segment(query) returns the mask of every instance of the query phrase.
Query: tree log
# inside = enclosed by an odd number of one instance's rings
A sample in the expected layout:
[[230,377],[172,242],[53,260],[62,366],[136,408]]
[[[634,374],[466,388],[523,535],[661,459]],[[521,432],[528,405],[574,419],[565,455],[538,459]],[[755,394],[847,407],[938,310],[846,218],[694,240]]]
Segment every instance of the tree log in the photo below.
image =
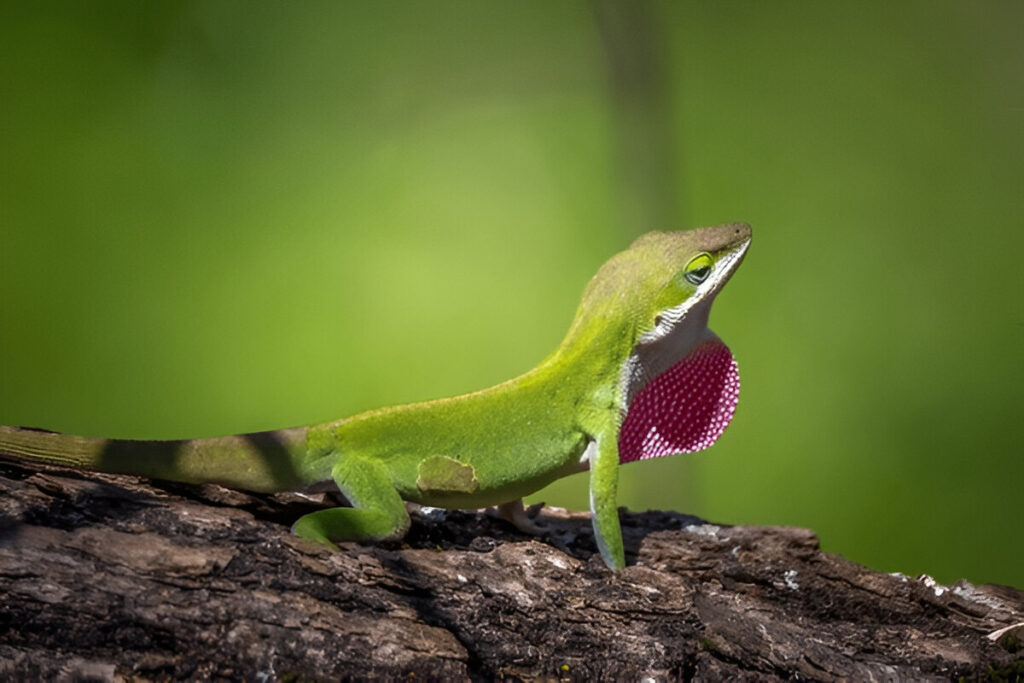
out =
[[403,541],[385,544],[344,544],[337,553],[290,535],[289,523],[318,505],[295,495],[261,496],[210,486],[195,487],[120,476],[0,463],[0,678],[95,680],[194,678],[293,679],[386,678],[747,679],[793,678],[874,680],[952,678],[1020,680],[1024,673],[1024,593],[1015,589],[962,581],[946,588],[929,579],[876,572],[821,550],[813,532],[796,528],[712,525],[691,516],[664,512],[622,513],[628,568],[612,574],[596,553],[587,516],[548,508],[540,514],[547,532],[531,538],[483,512],[414,510],[412,530]]

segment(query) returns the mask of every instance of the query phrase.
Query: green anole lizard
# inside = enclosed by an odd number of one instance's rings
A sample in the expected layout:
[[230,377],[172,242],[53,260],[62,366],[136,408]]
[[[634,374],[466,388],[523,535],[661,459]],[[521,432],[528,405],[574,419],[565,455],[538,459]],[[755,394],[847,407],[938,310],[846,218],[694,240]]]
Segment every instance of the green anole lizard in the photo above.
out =
[[443,508],[477,508],[497,505],[517,526],[531,525],[522,513],[521,498],[568,474],[589,470],[592,521],[598,548],[608,568],[619,569],[625,562],[616,498],[619,463],[705,449],[720,436],[733,415],[739,391],[739,375],[729,349],[706,327],[712,302],[744,257],[752,236],[748,225],[736,223],[690,231],[645,234],[603,265],[588,285],[568,333],[559,347],[533,370],[494,387],[461,396],[375,410],[324,424],[243,435],[178,441],[140,441],[79,437],[20,427],[0,426],[0,453],[18,459],[193,483],[214,483],[255,491],[309,490],[334,484],[352,506],[323,509],[303,516],[292,527],[297,535],[334,547],[335,542],[401,538],[411,523],[404,501]]

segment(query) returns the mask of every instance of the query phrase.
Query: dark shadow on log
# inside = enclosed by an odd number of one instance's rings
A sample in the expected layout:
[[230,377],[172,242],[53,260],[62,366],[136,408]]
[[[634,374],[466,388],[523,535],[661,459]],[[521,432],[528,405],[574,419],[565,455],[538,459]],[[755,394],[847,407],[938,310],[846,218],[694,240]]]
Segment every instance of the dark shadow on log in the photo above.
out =
[[380,546],[348,544],[335,554],[289,535],[287,524],[313,504],[294,496],[258,496],[210,486],[155,484],[126,476],[83,473],[51,467],[35,474],[16,465],[0,464],[0,678],[30,679],[203,678],[327,679],[379,677],[452,678],[763,679],[782,678],[877,680],[966,677],[1014,680],[1023,673],[1024,595],[1016,589],[960,583],[945,587],[925,579],[878,573],[821,551],[812,532],[795,528],[715,526],[684,515],[656,512],[622,515],[630,566],[614,575],[601,565],[585,515],[544,512],[550,531],[540,539],[526,537],[500,521],[480,513],[420,511],[406,540]]

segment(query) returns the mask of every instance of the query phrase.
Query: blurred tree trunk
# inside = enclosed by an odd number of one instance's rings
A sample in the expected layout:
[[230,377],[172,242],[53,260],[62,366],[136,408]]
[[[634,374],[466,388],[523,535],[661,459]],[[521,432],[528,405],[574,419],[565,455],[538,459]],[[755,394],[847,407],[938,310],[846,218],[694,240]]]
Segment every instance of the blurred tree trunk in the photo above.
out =
[[875,572],[820,551],[812,532],[793,528],[714,526],[683,515],[654,512],[622,516],[630,566],[613,575],[596,556],[586,515],[548,511],[549,533],[541,540],[529,539],[482,513],[419,511],[406,541],[385,546],[348,544],[337,554],[291,536],[287,524],[311,505],[292,496],[258,497],[218,488],[146,483],[136,478],[48,469],[38,474],[0,462],[0,677],[18,679],[237,678],[266,680],[359,677],[471,678],[750,679],[785,678],[877,680],[1021,675],[1024,595],[1015,589],[959,583],[947,589],[931,581]]
[[677,139],[665,53],[666,49],[653,3],[648,0],[621,2],[614,0],[592,0],[592,5],[607,59],[610,103],[613,113],[612,133],[615,149],[615,169],[622,224],[627,235],[635,236],[651,230],[669,230],[685,228],[680,219],[682,189],[679,172]]

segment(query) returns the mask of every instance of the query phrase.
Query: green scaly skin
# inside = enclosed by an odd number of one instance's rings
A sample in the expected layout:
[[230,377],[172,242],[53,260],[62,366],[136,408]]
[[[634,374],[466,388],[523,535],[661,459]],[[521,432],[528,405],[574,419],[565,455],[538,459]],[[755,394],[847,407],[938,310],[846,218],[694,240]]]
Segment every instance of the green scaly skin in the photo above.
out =
[[[567,336],[554,353],[526,374],[491,388],[462,396],[375,410],[325,424],[253,434],[179,441],[134,441],[86,438],[15,427],[0,427],[0,453],[19,459],[196,483],[208,482],[257,491],[297,490],[326,482],[334,482],[353,507],[321,510],[301,517],[292,528],[296,534],[331,546],[340,541],[384,540],[403,536],[410,524],[404,501],[445,508],[475,508],[513,503],[562,476],[589,469],[593,526],[601,553],[610,569],[625,565],[617,507],[618,431],[628,407],[628,361],[640,351],[665,355],[669,366],[711,334],[706,327],[710,303],[740,263],[752,236],[746,224],[730,224],[691,231],[647,234],[603,265],[589,284]],[[686,313],[670,330],[661,316],[673,311]],[[672,344],[650,342],[657,330],[668,331]],[[695,269],[706,279],[694,285]]]

